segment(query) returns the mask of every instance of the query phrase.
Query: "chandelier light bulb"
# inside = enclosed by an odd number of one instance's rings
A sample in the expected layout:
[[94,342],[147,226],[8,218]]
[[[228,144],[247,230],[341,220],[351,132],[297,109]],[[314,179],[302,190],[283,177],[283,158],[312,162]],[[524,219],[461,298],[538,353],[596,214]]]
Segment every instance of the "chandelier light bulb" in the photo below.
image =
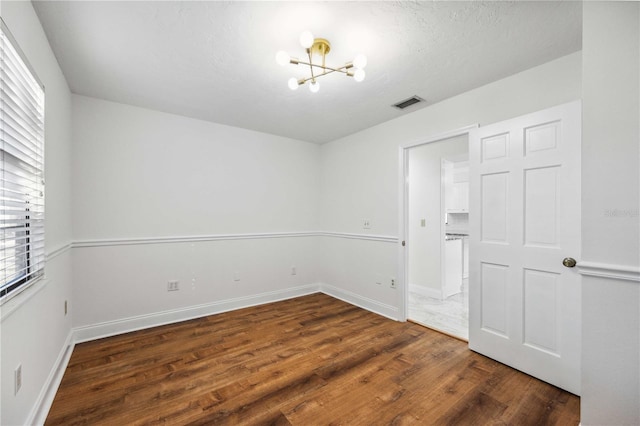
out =
[[319,84],[317,81],[315,82],[310,83],[309,88],[312,93],[317,93],[319,90]]
[[363,69],[367,64],[367,57],[363,54],[357,54],[353,61],[353,66],[358,69]]
[[297,79],[294,77],[293,77],[288,80],[288,87],[292,90],[297,90],[297,89],[299,85]]
[[313,34],[309,31],[305,31],[301,33],[299,40],[302,47],[306,49],[310,48],[313,44],[314,42],[314,38]]
[[356,82],[360,82],[364,80],[365,76],[365,71],[362,69],[357,69],[354,73],[353,77]]
[[276,61],[279,65],[283,66],[289,63],[290,61],[290,57],[285,51],[281,50],[277,52],[276,57]]

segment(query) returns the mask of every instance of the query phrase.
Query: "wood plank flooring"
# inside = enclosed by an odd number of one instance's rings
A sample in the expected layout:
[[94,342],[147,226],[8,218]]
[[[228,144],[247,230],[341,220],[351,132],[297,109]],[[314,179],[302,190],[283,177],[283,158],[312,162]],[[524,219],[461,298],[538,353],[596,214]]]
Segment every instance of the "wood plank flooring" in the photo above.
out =
[[395,322],[322,294],[298,298],[136,332],[76,345],[47,420],[46,425],[136,425],[149,424],[190,425],[234,424],[295,425],[360,425],[449,424],[577,425],[579,421],[579,398],[571,394],[470,351],[465,343],[412,323]]

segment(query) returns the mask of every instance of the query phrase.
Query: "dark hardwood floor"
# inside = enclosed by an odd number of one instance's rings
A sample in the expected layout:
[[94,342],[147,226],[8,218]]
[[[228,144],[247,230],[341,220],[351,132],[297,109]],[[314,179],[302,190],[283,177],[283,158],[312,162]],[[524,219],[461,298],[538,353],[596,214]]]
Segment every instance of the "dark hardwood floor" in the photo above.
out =
[[47,425],[223,424],[321,425],[334,424],[354,425],[451,424],[576,425],[579,421],[579,398],[571,394],[468,350],[465,343],[412,323],[395,322],[322,294],[303,297],[136,332],[76,345],[47,420]]

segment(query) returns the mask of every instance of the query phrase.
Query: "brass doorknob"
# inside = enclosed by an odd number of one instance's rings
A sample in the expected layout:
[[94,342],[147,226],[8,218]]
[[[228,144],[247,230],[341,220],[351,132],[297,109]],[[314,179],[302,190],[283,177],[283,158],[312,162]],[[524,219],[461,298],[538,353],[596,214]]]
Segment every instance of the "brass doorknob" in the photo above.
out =
[[564,258],[562,262],[565,267],[569,267],[570,268],[575,267],[577,263],[575,259],[568,257],[569,258]]

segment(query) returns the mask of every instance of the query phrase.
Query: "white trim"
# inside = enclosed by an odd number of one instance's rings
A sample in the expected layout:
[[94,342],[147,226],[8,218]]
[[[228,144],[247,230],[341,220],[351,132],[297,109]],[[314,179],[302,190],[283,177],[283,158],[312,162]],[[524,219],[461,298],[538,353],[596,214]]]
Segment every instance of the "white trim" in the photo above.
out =
[[270,303],[315,293],[319,291],[319,284],[307,285],[280,290],[208,303],[160,312],[148,314],[79,327],[74,328],[74,339],[76,343],[80,343],[139,330],[193,319],[263,304]]
[[57,248],[45,255],[45,266],[44,275],[34,280],[19,287],[7,295],[0,301],[0,305],[2,308],[0,311],[0,323],[8,317],[20,307],[43,289],[47,285],[49,281],[46,270],[46,263],[71,249],[73,243],[69,243]]
[[[149,237],[109,239],[87,240],[76,241],[70,244],[70,248],[98,247],[111,246],[154,244],[193,242],[222,241],[254,239],[289,238],[310,237],[331,237],[353,239],[394,243],[398,243],[398,236],[359,234],[354,233],[313,231],[314,232],[282,232],[262,233],[240,234],[221,234],[186,236],[160,237]],[[49,256],[52,257],[57,255],[66,250],[66,246],[53,251]]]
[[343,301],[366,310],[396,321],[404,321],[399,318],[400,311],[397,307],[368,298],[333,286],[322,282],[320,285],[320,291],[325,294]]
[[70,330],[63,346],[47,378],[29,415],[25,424],[34,425],[41,425],[45,423],[48,414],[71,357],[75,344],[73,340],[73,331]]
[[0,304],[1,307],[0,312],[0,323],[1,323],[24,304],[45,288],[49,281],[46,277],[41,277],[36,280],[22,286],[15,290],[7,296],[7,298],[2,300]]
[[66,252],[72,248],[73,243],[70,242],[57,248],[52,250],[49,252],[45,254],[45,264],[46,266],[46,262],[52,260],[58,256]]
[[408,268],[409,259],[407,247],[409,242],[408,222],[409,208],[409,193],[408,176],[407,172],[409,167],[409,148],[399,147],[398,188],[398,228],[400,232],[399,236],[403,243],[398,247],[397,256],[397,271],[398,285],[400,292],[400,320],[405,321],[409,318],[409,297],[407,285],[409,266]]
[[585,276],[600,277],[612,279],[637,282],[640,283],[640,268],[638,267],[586,261],[582,261],[577,264],[578,271],[581,275]]
[[386,317],[398,321],[398,308],[394,306],[361,296],[325,283],[318,283],[236,298],[160,312],[132,317],[73,328],[74,343],[81,343],[135,331],[184,321],[236,310],[303,296],[320,292],[359,307],[366,310]]
[[478,128],[480,124],[473,124],[464,127],[434,135],[431,136],[426,139],[422,139],[405,144],[401,145],[401,149],[405,150],[423,145],[430,143],[448,139],[470,133],[473,130]]
[[0,16],[0,25],[3,32],[22,61],[31,74],[31,75],[43,91],[46,89],[35,70],[28,59],[26,55],[22,50],[20,46],[17,42],[4,20]]
[[333,237],[351,239],[365,240],[370,241],[375,241],[391,243],[397,243],[400,239],[396,236],[377,235],[363,234],[348,233],[338,232],[320,232],[316,234],[319,236]]
[[398,308],[394,306],[373,300],[338,288],[334,286],[322,283],[323,284],[312,284],[248,296],[225,300],[161,312],[143,315],[74,328],[73,332],[75,344],[130,332],[184,321],[221,313],[298,297],[320,292],[354,305],[371,312],[376,313],[394,320],[398,320]]
[[184,236],[156,237],[122,238],[116,239],[87,240],[77,241],[72,243],[73,248],[108,246],[132,245],[189,242],[222,241],[231,240],[256,239],[282,238],[303,237],[310,237],[317,236],[318,232],[273,232],[271,233],[231,234],[220,234],[206,235]]
[[408,286],[407,282],[408,272],[408,249],[410,245],[408,229],[409,202],[408,189],[408,174],[409,150],[427,144],[469,134],[476,129],[480,127],[478,123],[433,135],[426,138],[400,145],[399,150],[398,189],[398,217],[399,241],[404,241],[406,245],[398,245],[398,288],[401,293],[400,319],[406,321],[408,317]]
[[444,300],[443,299],[442,289],[439,290],[418,285],[414,284],[409,284],[409,291],[416,293],[423,296],[440,300]]

